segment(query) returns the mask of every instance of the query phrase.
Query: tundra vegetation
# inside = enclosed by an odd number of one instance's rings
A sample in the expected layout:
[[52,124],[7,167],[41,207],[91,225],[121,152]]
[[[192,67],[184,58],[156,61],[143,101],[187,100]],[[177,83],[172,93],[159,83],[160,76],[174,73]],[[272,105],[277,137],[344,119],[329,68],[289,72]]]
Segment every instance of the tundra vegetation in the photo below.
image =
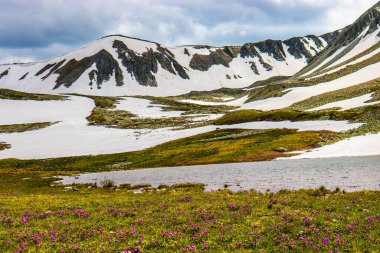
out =
[[254,191],[231,192],[227,189],[205,193],[201,184],[188,184],[168,186],[163,185],[156,188],[145,185],[136,186],[126,185],[116,188],[109,182],[103,187],[94,187],[94,185],[75,185],[65,187],[51,183],[55,179],[14,172],[6,178],[0,176],[0,251],[5,252],[135,252],[270,252],[284,251],[289,252],[378,252],[380,233],[380,196],[378,191],[364,191],[347,193],[339,189],[331,190],[324,188],[292,191],[282,190],[276,193],[268,192],[262,193]]

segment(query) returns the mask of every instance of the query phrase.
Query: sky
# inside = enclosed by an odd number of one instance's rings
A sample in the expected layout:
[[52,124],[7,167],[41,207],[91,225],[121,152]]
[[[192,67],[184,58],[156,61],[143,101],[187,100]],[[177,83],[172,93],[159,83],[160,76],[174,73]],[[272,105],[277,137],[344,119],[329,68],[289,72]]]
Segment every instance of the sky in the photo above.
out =
[[314,34],[318,35],[345,27],[353,22],[364,12],[379,0],[106,0],[0,0],[0,63],[24,62],[48,59],[91,42],[103,36],[113,34],[120,34],[159,42],[166,45],[205,44],[219,46],[245,43],[267,39],[285,39],[295,36]]

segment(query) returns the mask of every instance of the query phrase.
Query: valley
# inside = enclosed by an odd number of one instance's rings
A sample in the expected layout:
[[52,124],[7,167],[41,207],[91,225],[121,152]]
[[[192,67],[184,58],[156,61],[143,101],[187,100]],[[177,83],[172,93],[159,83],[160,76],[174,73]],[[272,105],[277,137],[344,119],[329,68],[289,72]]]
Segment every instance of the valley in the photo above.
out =
[[378,252],[380,225],[379,181],[380,135],[380,1],[344,28],[320,35],[308,35],[286,39],[271,39],[226,46],[194,45],[169,46],[156,42],[117,34],[102,37],[91,43],[47,60],[32,62],[0,64],[0,252],[192,252]]

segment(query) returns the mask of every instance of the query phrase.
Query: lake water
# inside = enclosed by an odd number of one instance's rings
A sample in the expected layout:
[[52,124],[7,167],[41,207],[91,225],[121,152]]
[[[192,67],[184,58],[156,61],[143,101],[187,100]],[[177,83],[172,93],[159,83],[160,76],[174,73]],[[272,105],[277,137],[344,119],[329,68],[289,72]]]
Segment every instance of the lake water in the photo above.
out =
[[229,189],[236,191],[241,190],[254,189],[260,191],[265,191],[269,189],[274,192],[283,189],[316,188],[322,186],[332,189],[339,187],[348,191],[367,189],[380,190],[380,156],[370,156],[366,157],[353,157],[318,159],[286,160],[259,162],[226,164],[206,165],[145,169],[82,174],[77,176],[62,177],[62,184],[83,183],[98,183],[106,179],[113,180],[117,185],[127,183],[134,185],[139,184],[150,184],[155,187],[161,184],[169,185],[188,182],[195,183],[205,183],[207,190],[214,190],[224,188],[224,185],[229,185]]

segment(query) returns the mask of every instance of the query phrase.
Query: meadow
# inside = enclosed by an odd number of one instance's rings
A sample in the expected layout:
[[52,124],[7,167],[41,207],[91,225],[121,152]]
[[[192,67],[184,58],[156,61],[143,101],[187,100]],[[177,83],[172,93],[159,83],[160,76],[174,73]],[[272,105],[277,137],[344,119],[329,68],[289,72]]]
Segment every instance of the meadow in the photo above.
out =
[[232,192],[227,189],[205,193],[201,184],[189,184],[169,186],[159,186],[156,190],[145,185],[140,190],[127,184],[119,188],[112,187],[112,182],[108,182],[101,187],[90,185],[76,185],[72,187],[50,186],[52,179],[32,177],[15,185],[10,182],[2,182],[0,193],[0,252],[194,252],[378,252],[380,241],[380,191],[366,191],[347,193],[338,189],[332,191],[323,187],[314,190],[282,191],[276,193],[268,192],[262,193],[254,191]]

